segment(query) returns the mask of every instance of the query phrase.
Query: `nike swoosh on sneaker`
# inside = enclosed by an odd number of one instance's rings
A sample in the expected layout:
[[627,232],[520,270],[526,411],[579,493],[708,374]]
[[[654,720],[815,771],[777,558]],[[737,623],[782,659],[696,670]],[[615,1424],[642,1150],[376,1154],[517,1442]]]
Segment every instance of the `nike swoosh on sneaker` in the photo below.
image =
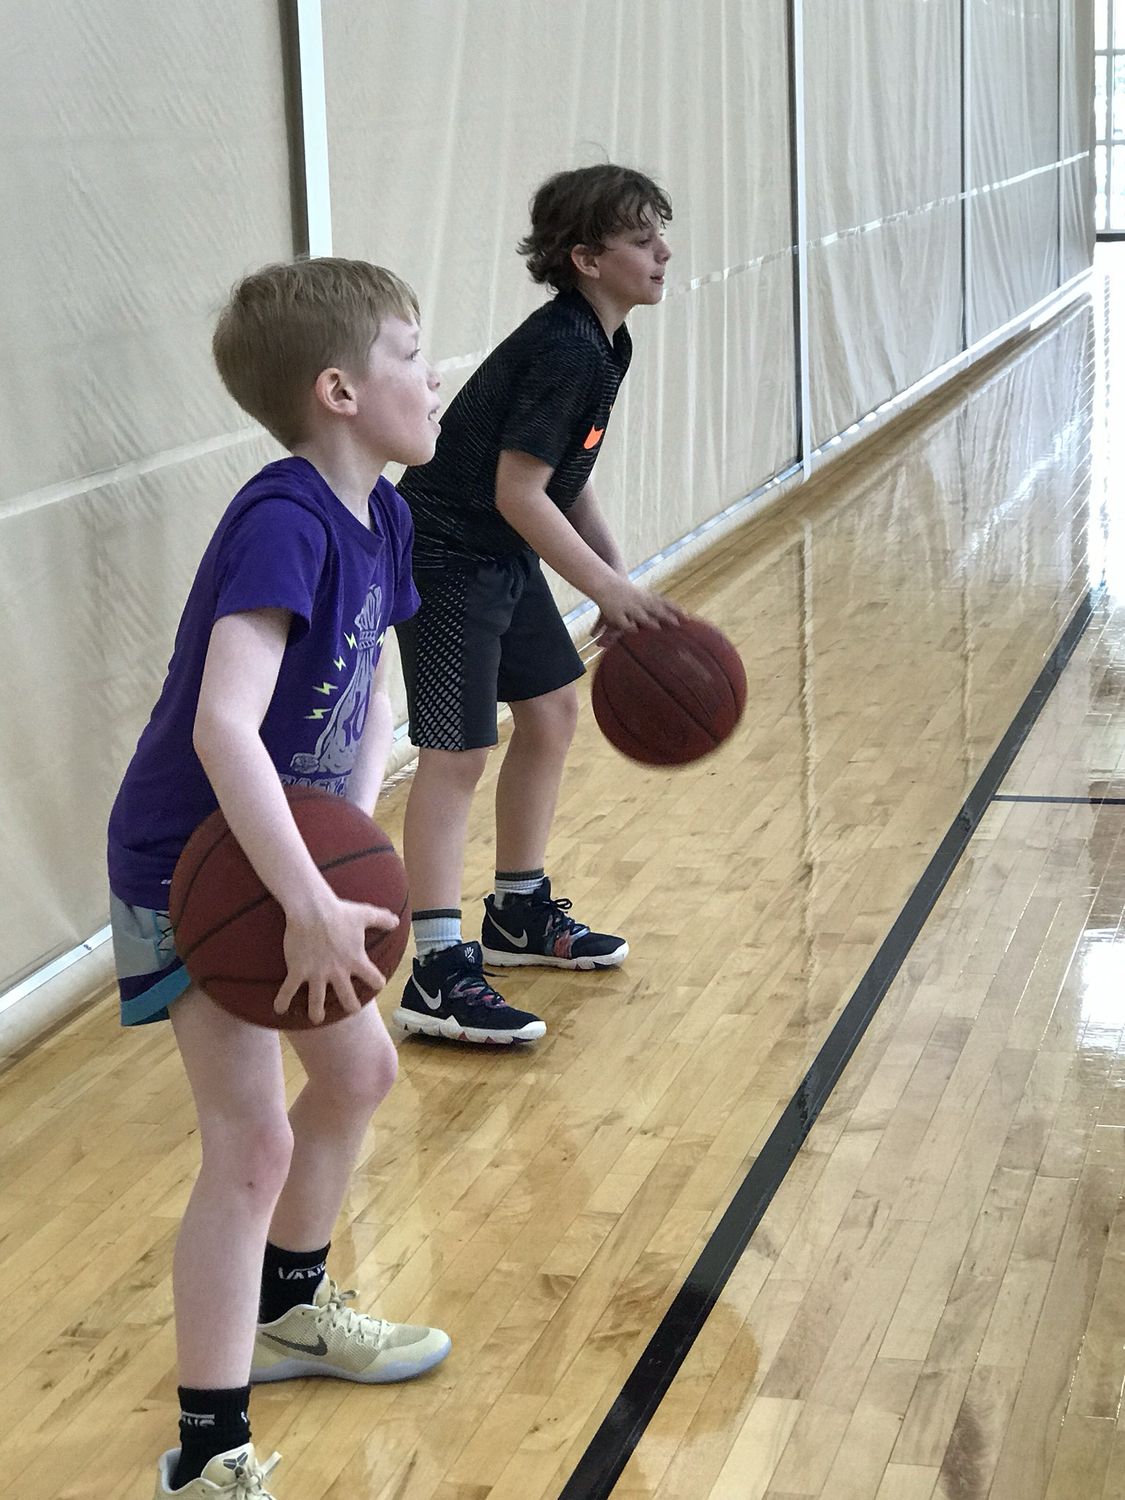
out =
[[436,1011],[440,1009],[442,1005],[442,998],[441,987],[439,986],[436,996],[430,995],[415,977],[413,981],[415,987],[432,1010]]
[[323,1357],[328,1351],[328,1346],[323,1336],[319,1336],[315,1345],[301,1342],[292,1341],[276,1335],[259,1330],[259,1336],[273,1343],[300,1352]]
[[501,934],[503,936],[517,948],[523,949],[528,946],[528,936],[526,931],[517,937],[505,929],[498,921],[494,915],[490,915],[492,923]]

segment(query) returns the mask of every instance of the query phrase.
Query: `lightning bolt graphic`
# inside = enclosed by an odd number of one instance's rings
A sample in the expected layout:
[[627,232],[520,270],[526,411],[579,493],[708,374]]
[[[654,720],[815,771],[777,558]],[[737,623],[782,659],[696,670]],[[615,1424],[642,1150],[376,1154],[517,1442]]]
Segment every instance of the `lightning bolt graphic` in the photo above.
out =
[[326,715],[328,711],[327,709],[313,709],[306,719],[317,720],[322,720]]
[[338,670],[343,670],[346,664],[345,658],[341,657],[335,660],[334,663]]
[[347,634],[345,637],[346,642],[353,649],[357,649],[357,638],[352,634]]
[[312,690],[326,696],[336,690],[336,686],[326,681],[318,686],[314,686]]

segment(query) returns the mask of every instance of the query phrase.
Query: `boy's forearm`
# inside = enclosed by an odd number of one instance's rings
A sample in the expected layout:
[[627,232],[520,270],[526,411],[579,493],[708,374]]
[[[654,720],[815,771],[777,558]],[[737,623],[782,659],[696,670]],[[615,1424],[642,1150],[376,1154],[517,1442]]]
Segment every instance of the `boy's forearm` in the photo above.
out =
[[627,566],[610,526],[599,506],[591,488],[587,486],[566,516],[568,521],[593,551],[621,576],[627,575]]
[[544,490],[498,493],[497,504],[501,514],[547,564],[587,597],[597,601],[602,592],[619,578],[618,570],[597,551],[556,507]]
[[348,781],[347,798],[370,816],[375,808],[382,786],[393,739],[393,715],[389,693],[377,691],[371,694],[366,721],[356,761]]
[[294,822],[279,777],[257,730],[243,719],[197,719],[194,741],[197,753],[214,790],[229,827],[261,880],[289,916],[310,914],[334,897],[312,858]]

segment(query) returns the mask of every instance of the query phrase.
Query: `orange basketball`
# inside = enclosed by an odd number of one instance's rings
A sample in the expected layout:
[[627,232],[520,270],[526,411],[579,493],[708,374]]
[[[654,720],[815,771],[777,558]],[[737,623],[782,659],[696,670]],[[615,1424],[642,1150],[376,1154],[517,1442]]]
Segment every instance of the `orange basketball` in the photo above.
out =
[[[193,832],[176,865],[170,889],[170,914],[177,948],[193,980],[220,1006],[253,1023],[279,1029],[303,1029],[311,1026],[307,1011],[307,988],[302,985],[284,1016],[273,1011],[273,1003],[287,973],[283,949],[285,918],[280,905],[263,886],[229,828],[220,809],[215,811]],[[325,879],[340,898],[387,908],[399,915],[399,925],[390,931],[368,930],[367,955],[388,980],[403,956],[410,932],[410,913],[406,872],[388,836],[357,806],[314,787],[284,788],[296,825]],[[347,1014],[330,991],[325,1004],[325,1023],[341,1019]],[[356,981],[356,993],[364,1004],[372,998],[372,992]]]
[[745,671],[737,651],[724,634],[703,620],[685,617],[673,624],[625,633],[607,648],[597,667],[591,689],[595,719],[606,738],[625,755],[644,764],[670,766],[693,762],[715,750],[732,734],[744,710],[746,695]]

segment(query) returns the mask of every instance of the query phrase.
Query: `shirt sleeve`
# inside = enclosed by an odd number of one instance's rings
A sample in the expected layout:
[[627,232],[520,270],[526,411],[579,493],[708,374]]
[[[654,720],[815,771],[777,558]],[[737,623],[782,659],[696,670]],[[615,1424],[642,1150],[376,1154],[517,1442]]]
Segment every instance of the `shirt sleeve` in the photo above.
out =
[[315,599],[327,557],[328,542],[325,524],[315,513],[292,500],[268,498],[256,502],[233,521],[220,544],[215,569],[216,595],[214,618],[264,608],[286,608],[294,617],[294,640],[305,634],[311,621]]
[[410,510],[396,490],[394,496],[395,527],[392,540],[395,570],[394,591],[388,623],[393,626],[413,616],[419,608],[421,601],[413,579],[413,520]]
[[525,453],[555,468],[578,436],[584,417],[589,411],[599,366],[598,350],[584,339],[552,341],[537,355],[517,385],[514,401],[501,430],[500,449]]

